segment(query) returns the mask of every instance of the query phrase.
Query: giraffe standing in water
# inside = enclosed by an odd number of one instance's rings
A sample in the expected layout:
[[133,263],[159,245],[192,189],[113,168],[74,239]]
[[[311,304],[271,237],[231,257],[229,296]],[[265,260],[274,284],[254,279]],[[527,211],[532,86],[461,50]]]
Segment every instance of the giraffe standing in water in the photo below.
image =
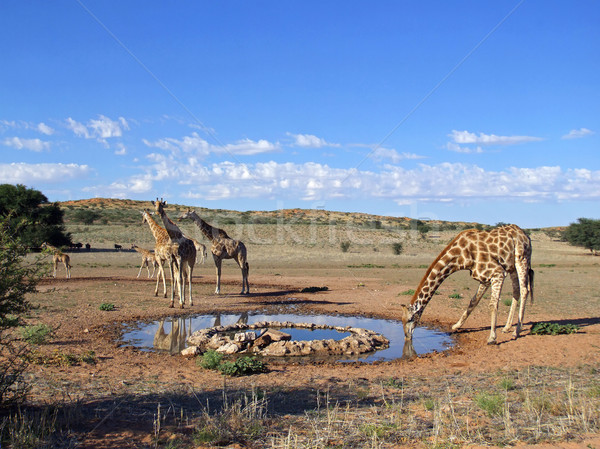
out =
[[179,219],[185,219],[189,218],[193,220],[200,229],[206,238],[212,242],[211,253],[212,253],[216,268],[217,281],[215,293],[220,295],[220,289],[221,267],[223,259],[235,259],[242,272],[242,289],[241,294],[250,294],[248,280],[249,266],[247,259],[247,253],[245,245],[240,241],[230,238],[224,230],[212,226],[207,223],[198,216],[195,211],[188,209]]
[[70,259],[69,255],[65,254],[57,248],[51,245],[46,242],[44,242],[41,246],[42,249],[50,249],[53,253],[53,277],[56,278],[58,264],[61,263],[64,265],[66,272],[66,278],[69,279],[71,278],[71,270]]
[[513,288],[513,296],[508,319],[503,331],[508,332],[511,327],[517,304],[519,304],[518,320],[514,332],[514,339],[519,336],[522,326],[526,299],[529,295],[533,303],[533,283],[534,273],[531,267],[532,248],[530,239],[521,228],[515,225],[506,225],[488,231],[466,230],[458,234],[438,256],[430,266],[415,292],[409,305],[402,305],[402,318],[406,340],[412,339],[412,334],[426,306],[442,282],[453,273],[460,270],[469,270],[472,278],[480,282],[478,289],[460,319],[452,327],[453,331],[460,328],[479,302],[486,291],[491,286],[492,291],[489,305],[491,314],[491,329],[487,344],[496,344],[496,329],[498,304],[503,283],[507,273],[511,277]]

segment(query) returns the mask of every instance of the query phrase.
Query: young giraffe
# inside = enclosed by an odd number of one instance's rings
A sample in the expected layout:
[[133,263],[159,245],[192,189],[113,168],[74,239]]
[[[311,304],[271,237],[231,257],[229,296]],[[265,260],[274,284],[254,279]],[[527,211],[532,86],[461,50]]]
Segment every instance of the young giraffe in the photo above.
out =
[[[148,273],[148,278],[153,278],[156,271],[157,265],[160,265],[159,260],[156,256],[154,252],[140,247],[134,244],[130,247],[142,255],[142,263],[139,270],[137,277],[138,278],[140,277],[142,269],[146,266]],[[153,266],[153,271],[151,276],[150,272],[149,267],[151,265]]]
[[45,242],[40,246],[44,249],[50,249],[53,253],[53,277],[56,278],[57,272],[57,268],[59,263],[63,263],[66,271],[66,278],[69,279],[71,278],[71,270],[70,259],[69,255],[65,254],[57,248]]
[[249,294],[250,292],[248,279],[249,267],[247,260],[247,253],[245,245],[241,242],[230,238],[225,231],[210,225],[200,218],[195,211],[188,209],[179,219],[184,219],[191,218],[201,230],[205,237],[212,242],[211,250],[216,267],[217,282],[216,287],[215,294],[220,294],[220,289],[221,267],[223,259],[235,259],[242,272],[242,289],[241,294]]
[[206,246],[195,239],[188,237],[192,240],[196,249],[197,257],[201,258],[200,259],[200,263],[204,264],[207,255]]
[[166,230],[172,242],[178,244],[178,252],[174,254],[178,268],[178,278],[180,297],[180,307],[183,308],[185,301],[185,278],[187,275],[187,281],[189,289],[190,306],[193,306],[192,289],[192,275],[196,257],[196,249],[192,240],[184,236],[178,226],[169,219],[164,210],[167,203],[161,199],[159,202],[158,197],[155,203],[153,202],[156,213],[160,215]]
[[460,270],[469,270],[472,277],[480,282],[478,289],[458,322],[452,326],[453,331],[460,328],[491,285],[492,291],[489,307],[491,312],[491,328],[487,344],[495,344],[498,303],[503,283],[507,273],[511,276],[513,287],[513,297],[509,316],[503,331],[507,333],[511,326],[517,303],[520,304],[517,324],[513,334],[515,338],[519,337],[523,321],[525,304],[528,294],[533,299],[533,283],[534,273],[531,267],[531,258],[532,248],[530,239],[521,228],[515,225],[505,225],[489,231],[467,230],[460,233],[438,256],[430,266],[420,283],[409,305],[402,305],[402,318],[406,339],[410,340],[416,324],[419,320],[424,309],[442,282],[451,274]]
[[142,211],[143,221],[148,224],[155,239],[155,255],[159,263],[159,271],[157,278],[155,290],[155,296],[157,296],[159,287],[160,280],[162,275],[164,295],[165,299],[167,296],[167,292],[164,268],[164,261],[168,262],[171,278],[171,283],[172,291],[170,307],[174,307],[174,295],[175,287],[174,283],[175,279],[174,272],[178,267],[173,265],[174,255],[178,250],[178,245],[172,243],[168,233],[165,229],[158,225],[147,210]]

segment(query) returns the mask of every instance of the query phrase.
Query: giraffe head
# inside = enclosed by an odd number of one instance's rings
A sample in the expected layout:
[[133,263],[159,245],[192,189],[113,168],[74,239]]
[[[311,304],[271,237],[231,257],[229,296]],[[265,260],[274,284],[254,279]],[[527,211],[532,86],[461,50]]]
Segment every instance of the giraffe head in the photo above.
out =
[[192,218],[192,214],[195,212],[193,210],[188,208],[188,209],[181,214],[178,218],[178,220],[183,220]]
[[160,202],[158,198],[154,201],[151,203],[153,204],[155,208],[155,212],[162,217],[164,213],[164,208],[166,207],[167,203],[167,202],[162,199],[161,197]]
[[148,218],[150,214],[148,210],[147,209],[143,209],[145,210],[141,211],[142,215],[142,224],[148,223]]
[[412,336],[415,328],[418,321],[418,314],[416,314],[411,305],[406,305],[402,304],[400,312],[401,312],[401,319],[402,319],[405,336],[405,340],[412,340]]

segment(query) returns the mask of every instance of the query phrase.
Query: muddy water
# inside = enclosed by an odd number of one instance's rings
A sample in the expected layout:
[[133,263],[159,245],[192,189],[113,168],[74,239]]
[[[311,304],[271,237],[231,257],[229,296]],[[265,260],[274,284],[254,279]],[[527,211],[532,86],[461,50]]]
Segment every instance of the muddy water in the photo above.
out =
[[[448,334],[436,330],[423,327],[416,327],[413,337],[413,345],[405,344],[402,323],[396,321],[370,318],[321,315],[273,314],[242,314],[198,315],[185,318],[169,318],[149,323],[139,323],[126,329],[121,339],[125,345],[133,346],[143,350],[177,353],[186,348],[186,339],[195,331],[206,328],[237,323],[250,324],[262,321],[271,321],[324,324],[331,326],[350,326],[368,329],[384,335],[390,342],[389,348],[358,356],[336,356],[335,361],[353,361],[358,360],[367,362],[392,360],[403,357],[407,358],[435,351],[447,350],[454,342]],[[328,339],[341,340],[349,334],[329,329],[311,331],[306,329],[282,329],[292,335],[292,340],[319,340]]]

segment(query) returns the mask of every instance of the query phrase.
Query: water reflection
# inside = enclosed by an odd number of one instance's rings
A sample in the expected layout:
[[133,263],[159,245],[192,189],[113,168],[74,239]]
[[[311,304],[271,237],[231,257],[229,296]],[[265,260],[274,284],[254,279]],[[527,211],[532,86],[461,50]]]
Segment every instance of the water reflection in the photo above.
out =
[[219,313],[212,315],[201,315],[184,318],[169,318],[150,323],[137,324],[136,328],[125,332],[121,339],[126,343],[144,350],[167,351],[172,354],[178,353],[186,347],[186,339],[195,331],[206,328],[237,323],[244,324],[250,324],[262,321],[275,321],[308,322],[333,326],[349,326],[369,329],[382,334],[391,341],[389,348],[372,353],[355,356],[336,356],[336,360],[343,361],[364,361],[391,360],[399,358],[410,359],[429,352],[447,350],[452,344],[452,339],[448,334],[421,326],[415,329],[412,343],[404,340],[404,335],[402,323],[397,321],[369,318],[322,315],[265,314],[253,315],[246,312],[239,314],[229,314]]

